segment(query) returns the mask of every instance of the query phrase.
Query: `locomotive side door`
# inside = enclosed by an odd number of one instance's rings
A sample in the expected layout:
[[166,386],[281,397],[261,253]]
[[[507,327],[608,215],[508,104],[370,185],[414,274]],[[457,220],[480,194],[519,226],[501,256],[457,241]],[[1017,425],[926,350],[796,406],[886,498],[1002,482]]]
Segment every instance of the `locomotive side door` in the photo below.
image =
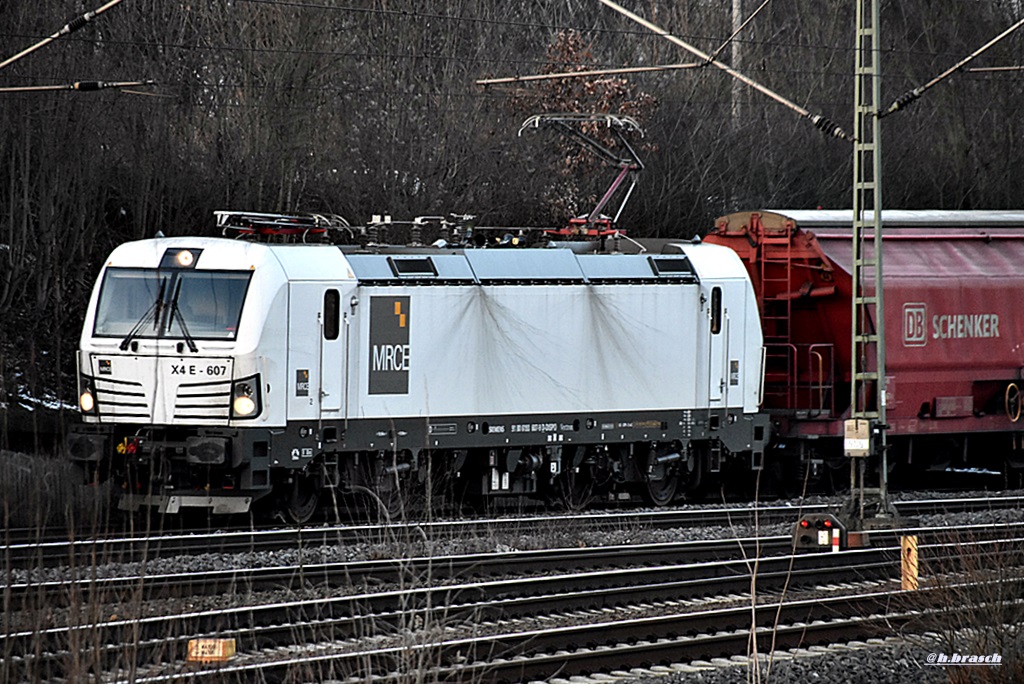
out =
[[708,297],[708,332],[709,342],[707,346],[708,354],[707,364],[708,372],[708,395],[709,405],[713,407],[723,405],[723,400],[727,390],[727,377],[726,373],[728,346],[728,326],[725,307],[723,301],[723,287],[716,285],[711,287]]
[[316,418],[339,413],[342,407],[343,391],[342,386],[345,352],[345,336],[341,328],[341,289],[334,284],[314,282],[291,282],[289,287],[288,364],[288,409],[289,418]]

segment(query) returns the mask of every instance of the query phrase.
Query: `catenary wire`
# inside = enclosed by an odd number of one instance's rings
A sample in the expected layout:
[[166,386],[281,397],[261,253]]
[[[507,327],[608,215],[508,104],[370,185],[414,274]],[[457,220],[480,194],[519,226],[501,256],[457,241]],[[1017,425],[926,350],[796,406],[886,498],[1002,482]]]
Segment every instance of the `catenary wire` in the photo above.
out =
[[95,10],[84,13],[69,22],[56,32],[0,63],[0,70],[34,52],[48,44],[85,26],[88,22],[124,1],[122,0],[108,0],[110,1]]
[[1024,19],[1021,19],[987,43],[964,58],[942,73],[925,84],[905,93],[894,101],[888,108],[877,113],[879,119],[906,107],[918,99],[927,91],[961,69],[967,64],[1001,41],[1024,25]]
[[611,0],[600,0],[600,2],[648,29],[660,35],[673,43],[699,57],[706,60],[712,65],[724,71],[734,78],[765,95],[811,121],[816,128],[828,135],[849,141],[853,139],[840,127],[822,115],[813,115],[809,111],[787,99],[756,81],[729,66],[716,60],[711,59],[709,55],[682,40],[636,14],[627,10]]
[[727,39],[715,50],[710,54],[710,60],[716,60],[725,48],[735,41],[738,36],[769,3],[772,0],[764,0],[762,4],[735,30],[731,36]]

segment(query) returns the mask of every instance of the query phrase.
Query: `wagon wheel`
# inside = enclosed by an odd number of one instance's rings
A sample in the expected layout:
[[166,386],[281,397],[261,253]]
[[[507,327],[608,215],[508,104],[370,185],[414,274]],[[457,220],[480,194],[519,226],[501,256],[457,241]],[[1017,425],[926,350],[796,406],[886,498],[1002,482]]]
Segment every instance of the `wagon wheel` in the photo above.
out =
[[312,470],[293,473],[290,483],[285,484],[285,490],[280,505],[279,510],[287,522],[294,524],[303,524],[309,521],[318,509],[324,482],[323,471],[315,466]]
[[1004,400],[1006,413],[1011,422],[1015,423],[1020,419],[1022,410],[1021,395],[1020,390],[1016,383],[1010,383],[1005,390]]
[[[659,453],[657,449],[651,447],[647,460],[647,481],[642,493],[645,499],[654,506],[665,506],[670,504],[675,498],[679,488],[681,478],[680,461],[658,462]],[[684,455],[683,459],[684,463],[686,459]]]

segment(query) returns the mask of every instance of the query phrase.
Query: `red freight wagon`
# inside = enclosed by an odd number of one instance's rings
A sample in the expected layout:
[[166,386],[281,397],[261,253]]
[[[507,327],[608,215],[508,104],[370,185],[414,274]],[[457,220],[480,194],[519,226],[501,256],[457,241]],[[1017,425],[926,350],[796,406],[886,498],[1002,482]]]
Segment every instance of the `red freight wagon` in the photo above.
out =
[[[1020,420],[1024,370],[1024,212],[966,211],[883,211],[887,414],[891,447],[889,463],[919,468],[955,466],[1001,468],[1006,460],[1019,461],[1024,420]],[[705,241],[730,246],[741,256],[751,275],[760,306],[766,348],[764,408],[775,415],[780,438],[807,463],[835,462],[841,454],[842,421],[850,412],[852,227],[851,210],[737,212],[720,218]]]

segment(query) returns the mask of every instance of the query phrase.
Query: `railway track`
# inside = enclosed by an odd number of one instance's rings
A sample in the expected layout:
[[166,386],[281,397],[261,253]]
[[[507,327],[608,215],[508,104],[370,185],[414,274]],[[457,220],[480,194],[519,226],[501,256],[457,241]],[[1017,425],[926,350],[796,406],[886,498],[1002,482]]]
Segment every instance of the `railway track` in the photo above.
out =
[[708,571],[711,559],[726,562],[789,552],[792,544],[788,536],[776,536],[760,539],[747,538],[731,540],[671,542],[666,543],[466,554],[446,556],[421,556],[348,562],[310,563],[169,574],[144,574],[12,584],[7,586],[8,603],[15,605],[44,597],[49,606],[65,603],[72,597],[76,600],[96,599],[105,601],[150,600],[185,595],[221,595],[228,592],[262,592],[288,586],[323,587],[382,585],[397,585],[408,578],[429,577],[435,580],[475,579],[513,574],[529,576],[593,568],[651,567],[667,564],[699,564],[700,571]]
[[[793,548],[790,535],[775,535],[770,537],[687,541],[442,555],[408,556],[367,560],[321,562],[314,553],[296,563],[165,573],[154,572],[143,567],[136,573],[13,583],[4,584],[5,599],[11,607],[44,601],[50,608],[93,599],[106,602],[152,600],[185,596],[216,596],[228,593],[270,591],[281,587],[300,586],[334,587],[397,584],[409,577],[431,577],[437,579],[485,578],[510,574],[530,575],[593,568],[619,568],[676,564],[705,564],[711,561],[742,561],[785,555]],[[902,534],[918,534],[925,540],[940,542],[954,535],[973,534],[977,540],[996,534],[1024,532],[1024,523],[1014,524],[913,528],[873,533],[874,544],[892,544]]]
[[[801,514],[826,511],[837,507],[826,503],[786,504],[726,506],[622,512],[598,512],[567,515],[537,515],[383,524],[328,525],[300,528],[242,529],[168,533],[153,531],[79,539],[40,534],[31,530],[9,530],[0,546],[0,563],[9,568],[36,568],[69,565],[75,566],[146,561],[157,558],[202,553],[256,553],[286,549],[365,543],[403,542],[415,539],[462,539],[511,533],[530,534],[556,529],[593,530],[661,529],[709,526],[765,526],[795,522]],[[1007,494],[977,497],[928,498],[895,502],[898,513],[907,517],[931,514],[1024,508],[1024,494]]]
[[[914,612],[882,611],[878,607],[899,597],[898,590],[885,590],[854,596],[823,597],[772,604],[670,614],[654,617],[578,624],[544,629],[514,629],[484,636],[457,636],[431,643],[401,643],[400,638],[369,648],[359,648],[345,641],[271,649],[247,653],[227,667],[201,670],[175,668],[143,673],[136,682],[155,682],[220,680],[232,676],[247,679],[261,677],[276,682],[299,673],[352,676],[369,669],[384,678],[423,677],[430,681],[501,682],[544,680],[551,678],[643,667],[659,663],[715,659],[723,654],[748,653],[752,630],[775,650],[861,638],[888,632],[916,616]],[[493,654],[486,657],[474,657],[480,653]],[[424,669],[422,663],[437,663]]]
[[[540,571],[532,554],[521,554],[522,565],[513,567],[509,558],[500,560],[514,577],[467,581],[405,565],[406,586],[330,597],[301,585],[286,600],[279,592],[253,605],[195,611],[166,608],[164,613],[9,633],[2,642],[2,653],[36,655],[5,660],[7,668],[19,668],[31,678],[56,676],[83,642],[92,641],[91,651],[108,673],[130,652],[135,664],[156,664],[154,668],[138,674],[136,681],[165,681],[181,675],[205,676],[180,662],[186,639],[215,634],[235,638],[242,652],[228,670],[241,675],[259,670],[272,681],[300,661],[307,667],[320,663],[335,673],[364,671],[350,668],[372,662],[386,674],[413,654],[436,656],[436,676],[477,679],[532,676],[550,664],[551,654],[582,653],[578,658],[595,667],[595,648],[619,667],[640,661],[659,662],[656,652],[690,634],[685,652],[706,658],[711,643],[732,654],[745,652],[721,634],[751,625],[751,553],[729,561],[649,564],[616,562],[621,567],[551,572],[552,555],[542,561],[547,574],[525,576]],[[858,581],[858,596],[825,596],[819,587],[815,596],[757,607],[758,625],[771,611],[786,629],[803,629],[806,644],[821,638],[862,638],[866,626],[881,621],[862,618],[811,629],[816,620],[863,613],[864,606],[892,594],[890,577],[898,566],[898,545],[832,554],[782,555],[756,558],[757,592],[768,597],[786,587],[791,592],[812,592],[824,582]],[[932,563],[956,561],[961,543],[931,542],[922,545],[922,557]],[[1019,529],[1014,537],[977,543],[977,552],[993,556],[1024,541]],[[592,567],[596,557],[589,550],[564,550],[560,562]],[[468,661],[465,654],[513,655],[502,660]],[[734,540],[720,543],[738,552],[744,546]],[[763,540],[764,548],[780,549],[772,540]],[[978,539],[981,529],[962,531]],[[701,636],[712,625],[716,634]],[[989,533],[1008,531],[992,526]],[[658,544],[651,554],[666,550]],[[642,548],[631,556],[642,559]]]

